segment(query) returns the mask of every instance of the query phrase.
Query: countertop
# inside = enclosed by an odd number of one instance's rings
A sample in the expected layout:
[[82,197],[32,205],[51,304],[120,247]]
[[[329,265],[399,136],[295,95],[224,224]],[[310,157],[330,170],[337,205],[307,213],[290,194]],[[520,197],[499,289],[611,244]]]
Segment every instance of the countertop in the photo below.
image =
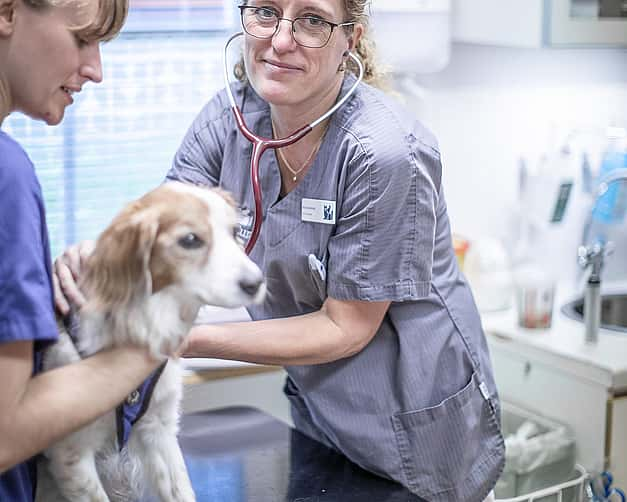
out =
[[[584,343],[584,324],[567,317],[560,310],[562,305],[575,298],[572,287],[561,284],[557,286],[551,329],[526,329],[518,326],[515,305],[506,310],[491,312],[481,312],[482,322],[491,345],[524,353],[548,364],[555,365],[580,377],[591,380],[616,391],[627,391],[627,334],[604,329],[600,330],[598,343],[592,345]],[[188,371],[187,380],[208,379],[239,370],[252,373],[270,371],[280,369],[275,367],[254,365],[237,361],[225,361],[214,359],[186,359],[185,364]],[[250,317],[244,308],[234,309],[226,309],[214,307],[203,307],[195,323],[214,323],[248,321]],[[627,284],[606,283],[603,287],[604,292],[625,291]]]
[[[509,345],[512,350],[531,355],[537,359],[560,367],[583,378],[589,379],[616,391],[623,391],[627,389],[627,334],[605,329],[600,330],[597,344],[587,344],[584,340],[584,324],[569,318],[561,312],[561,306],[577,296],[572,294],[572,289],[558,285],[552,319],[552,326],[547,329],[527,329],[518,326],[515,306],[503,311],[493,312],[481,312],[482,322],[490,345],[506,349]],[[624,290],[624,287],[608,286],[603,291]]]
[[248,407],[233,407],[182,416],[179,440],[198,502],[365,502],[425,502],[396,483],[370,474],[349,461],[346,457],[305,436],[278,420],[256,409]]

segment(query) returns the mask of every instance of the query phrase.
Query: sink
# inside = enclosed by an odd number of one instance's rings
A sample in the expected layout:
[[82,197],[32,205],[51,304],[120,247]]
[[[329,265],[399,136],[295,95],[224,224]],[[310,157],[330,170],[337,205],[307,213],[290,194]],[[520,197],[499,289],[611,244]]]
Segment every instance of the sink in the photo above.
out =
[[[603,294],[601,297],[601,328],[627,333],[627,293],[622,293],[618,294]],[[584,301],[583,298],[579,298],[564,305],[560,310],[568,317],[578,321],[583,322]]]

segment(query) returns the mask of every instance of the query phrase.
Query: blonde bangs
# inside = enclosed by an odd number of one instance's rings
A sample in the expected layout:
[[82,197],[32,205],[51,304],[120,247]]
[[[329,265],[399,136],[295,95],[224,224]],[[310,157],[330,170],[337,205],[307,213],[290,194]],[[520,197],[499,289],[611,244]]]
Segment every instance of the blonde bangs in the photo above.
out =
[[117,36],[121,30],[126,20],[128,13],[128,4],[129,0],[98,0],[98,9],[93,19],[84,25],[74,27],[73,31],[77,33],[83,39],[88,40],[109,41]]
[[[72,30],[83,39],[88,40],[109,41],[119,34],[127,18],[129,5],[129,0],[94,0],[98,2],[98,8],[94,18],[85,24],[72,27]],[[44,9],[52,7],[61,7],[73,5],[77,8],[81,8],[89,5],[93,0],[23,0],[26,5],[36,9]]]

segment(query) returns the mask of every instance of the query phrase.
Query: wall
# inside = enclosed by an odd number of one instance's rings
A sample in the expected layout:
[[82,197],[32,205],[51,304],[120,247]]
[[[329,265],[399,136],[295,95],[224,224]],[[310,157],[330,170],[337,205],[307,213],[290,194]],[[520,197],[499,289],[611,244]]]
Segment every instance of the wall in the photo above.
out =
[[564,131],[577,127],[604,127],[612,121],[627,125],[627,49],[517,49],[456,44],[452,48],[450,64],[442,71],[434,74],[417,76],[408,83],[399,78],[398,85],[416,113],[439,139],[444,163],[444,182],[453,230],[473,238],[487,235],[508,236],[508,218],[517,194],[518,156],[538,153],[554,138],[560,137]]

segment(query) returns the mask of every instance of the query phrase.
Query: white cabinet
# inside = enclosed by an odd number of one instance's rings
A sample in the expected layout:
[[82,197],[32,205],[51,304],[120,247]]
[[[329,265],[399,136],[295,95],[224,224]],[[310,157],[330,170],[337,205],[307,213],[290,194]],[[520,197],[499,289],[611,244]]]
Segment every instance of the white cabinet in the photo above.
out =
[[623,8],[620,0],[453,0],[452,9],[452,32],[453,40],[463,42],[514,47],[532,47],[627,46],[627,17],[620,17],[620,11],[616,17],[598,17],[599,7],[605,15],[614,15],[614,11]]
[[617,477],[617,486],[627,489],[627,393],[623,393],[611,397],[611,401],[608,409],[609,433],[608,441],[609,445],[608,457],[609,465]]
[[627,487],[627,393],[616,393],[604,383],[586,377],[579,372],[570,372],[567,365],[555,364],[541,354],[536,354],[517,341],[487,332],[497,385],[501,399],[569,426],[575,436],[577,451],[577,461],[590,471],[600,471],[607,468],[612,471],[617,486]]
[[374,38],[377,42],[377,53],[385,63],[394,72],[400,74],[429,73],[438,71],[445,67],[449,60],[451,40],[450,31],[450,0],[372,0],[371,7],[370,26],[374,32]]
[[184,379],[185,384],[182,406],[183,413],[190,413],[233,406],[247,406],[257,408],[292,426],[289,402],[282,391],[286,376],[285,370],[280,367],[260,365],[252,365],[238,366],[234,364],[226,367],[216,366],[212,368],[208,364],[205,369],[200,369],[188,371]]

